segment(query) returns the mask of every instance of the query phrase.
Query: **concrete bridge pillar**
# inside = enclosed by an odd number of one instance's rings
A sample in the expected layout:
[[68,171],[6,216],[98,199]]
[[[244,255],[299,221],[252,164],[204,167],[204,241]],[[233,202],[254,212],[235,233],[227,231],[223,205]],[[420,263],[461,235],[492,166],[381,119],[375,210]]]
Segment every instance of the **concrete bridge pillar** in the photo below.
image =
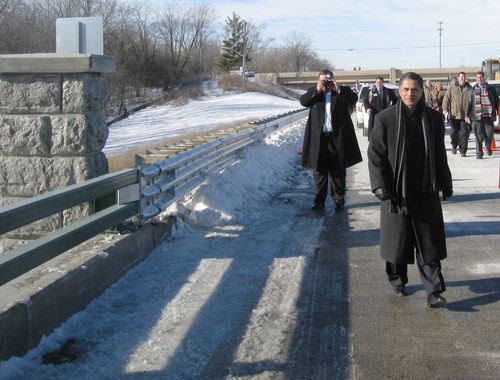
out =
[[389,78],[389,82],[394,84],[399,83],[399,80],[402,76],[402,72],[400,69],[394,68],[390,68],[390,74],[389,72],[390,77]]
[[[0,207],[22,199],[77,183],[107,173],[108,169],[107,159],[102,151],[108,135],[105,117],[106,90],[103,73],[115,72],[115,59],[109,56],[80,54],[22,54],[18,55],[0,55]],[[7,237],[18,239],[33,239],[50,230],[58,229],[92,210],[89,205],[83,205],[11,232]],[[9,248],[0,243],[0,252],[15,247],[14,242]]]

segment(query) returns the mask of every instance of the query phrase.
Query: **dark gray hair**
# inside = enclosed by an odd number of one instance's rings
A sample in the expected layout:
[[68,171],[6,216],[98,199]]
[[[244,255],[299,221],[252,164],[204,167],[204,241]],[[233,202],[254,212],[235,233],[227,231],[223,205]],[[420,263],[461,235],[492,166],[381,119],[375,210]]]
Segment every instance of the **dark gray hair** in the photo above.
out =
[[421,89],[423,89],[424,83],[423,78],[418,74],[414,72],[406,72],[400,79],[400,87],[404,80],[413,80],[417,81],[418,85]]
[[324,75],[328,76],[328,75],[332,77],[332,78],[334,77],[333,72],[327,69],[324,69],[319,72],[318,76]]

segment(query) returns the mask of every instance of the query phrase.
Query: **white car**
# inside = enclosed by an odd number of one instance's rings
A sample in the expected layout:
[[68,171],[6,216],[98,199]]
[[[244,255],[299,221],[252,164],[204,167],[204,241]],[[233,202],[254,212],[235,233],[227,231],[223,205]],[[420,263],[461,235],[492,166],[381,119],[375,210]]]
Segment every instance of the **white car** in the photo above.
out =
[[[374,84],[365,84],[361,86],[358,95],[358,100],[356,104],[356,117],[357,127],[363,128],[363,135],[367,137],[368,131],[368,123],[369,115],[366,111],[364,105],[364,99],[368,96],[369,90]],[[387,82],[383,84],[389,90],[394,92],[397,97],[399,97],[398,91],[399,87],[396,85]]]

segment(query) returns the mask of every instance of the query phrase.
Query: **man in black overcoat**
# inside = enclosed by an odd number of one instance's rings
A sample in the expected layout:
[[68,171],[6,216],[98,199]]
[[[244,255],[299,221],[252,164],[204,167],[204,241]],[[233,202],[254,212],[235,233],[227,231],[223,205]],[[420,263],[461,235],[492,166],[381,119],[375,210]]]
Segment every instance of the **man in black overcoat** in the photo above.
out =
[[451,173],[448,166],[444,140],[445,133],[443,115],[425,105],[423,98],[423,81],[420,75],[410,72],[404,75],[400,82],[399,92],[400,97],[397,104],[379,113],[375,119],[368,149],[369,171],[372,191],[381,201],[380,245],[382,258],[386,260],[386,273],[395,293],[400,296],[406,296],[407,265],[414,263],[415,257],[419,273],[428,297],[428,307],[439,307],[447,303],[441,293],[446,291],[440,261],[447,257],[444,226],[439,191],[445,199],[453,194]]
[[387,108],[392,105],[396,104],[397,98],[394,93],[384,86],[384,79],[381,77],[377,77],[374,86],[370,89],[368,94],[364,100],[364,106],[366,111],[369,115],[368,124],[368,141],[370,138],[374,123],[374,118],[377,113]]
[[336,205],[336,210],[342,209],[345,202],[346,180],[346,168],[361,162],[362,158],[351,117],[349,107],[354,106],[357,100],[357,96],[348,86],[338,86],[334,80],[333,73],[329,70],[324,70],[319,73],[319,77],[316,86],[311,87],[300,98],[301,105],[310,108],[304,135],[301,164],[305,167],[313,169],[313,174],[315,185],[315,196],[313,210],[323,210],[327,195],[329,182],[331,195]]

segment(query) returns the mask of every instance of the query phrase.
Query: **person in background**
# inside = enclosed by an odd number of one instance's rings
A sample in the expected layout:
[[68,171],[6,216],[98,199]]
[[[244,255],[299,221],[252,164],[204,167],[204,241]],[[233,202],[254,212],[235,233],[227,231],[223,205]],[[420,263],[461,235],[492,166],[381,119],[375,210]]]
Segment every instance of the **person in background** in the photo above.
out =
[[471,90],[471,86],[466,80],[466,75],[463,71],[458,74],[458,82],[452,85],[447,89],[443,98],[442,106],[445,117],[449,118],[451,125],[450,135],[452,148],[452,154],[456,154],[458,149],[460,152],[462,157],[466,157],[468,147],[469,131],[469,127],[471,120],[471,114],[467,114],[468,103]]
[[432,108],[442,113],[443,111],[442,105],[445,92],[445,91],[441,83],[442,82],[436,82],[433,89],[432,94]]
[[433,82],[432,81],[428,79],[429,80],[426,80],[424,87],[424,94],[425,102],[427,106],[432,107],[432,95],[434,88]]
[[338,86],[334,79],[333,73],[329,70],[322,70],[319,74],[317,84],[311,87],[299,98],[302,106],[309,108],[309,114],[305,129],[302,150],[302,157],[301,162],[302,166],[312,169],[315,186],[315,197],[312,210],[319,211],[324,209],[329,187],[337,211],[342,209],[345,203],[346,181],[346,168],[361,162],[362,158],[351,117],[349,108],[355,105],[358,96],[347,86]]
[[396,95],[384,86],[384,79],[381,77],[377,77],[374,86],[370,89],[368,94],[364,100],[364,106],[366,111],[369,115],[368,124],[368,141],[370,138],[371,132],[373,128],[374,122],[374,118],[376,114],[384,109],[397,102],[397,98]]
[[444,140],[445,135],[444,120],[442,114],[425,105],[423,94],[423,78],[415,72],[408,72],[401,78],[399,91],[400,99],[396,105],[381,112],[375,117],[375,123],[368,149],[368,166],[372,192],[381,201],[380,236],[381,257],[386,261],[386,274],[395,294],[399,296],[407,296],[406,285],[408,281],[407,266],[415,262],[415,256],[418,270],[427,295],[427,305],[434,308],[446,305],[446,299],[441,295],[445,290],[445,284],[441,269],[441,261],[447,257],[444,223],[439,193],[446,199],[453,194],[451,173],[448,165]]
[[476,83],[472,88],[469,105],[469,113],[473,115],[473,129],[476,140],[476,159],[483,159],[483,142],[486,148],[488,157],[492,155],[491,143],[494,136],[494,123],[496,119],[499,106],[499,100],[494,88],[488,85],[486,81],[484,72],[480,71],[476,73]]

